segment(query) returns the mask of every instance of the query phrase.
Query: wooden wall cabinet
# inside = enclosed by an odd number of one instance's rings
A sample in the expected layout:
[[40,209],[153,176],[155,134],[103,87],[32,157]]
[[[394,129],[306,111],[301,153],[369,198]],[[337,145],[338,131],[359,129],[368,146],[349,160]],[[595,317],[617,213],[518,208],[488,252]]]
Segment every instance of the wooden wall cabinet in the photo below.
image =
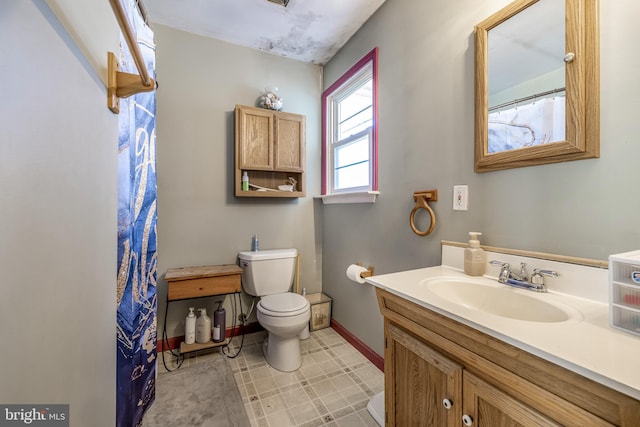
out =
[[385,422],[387,427],[416,425],[435,426],[513,427],[518,426],[640,426],[640,401],[630,397],[455,321],[381,289],[376,290],[381,311],[385,318]]
[[[306,119],[304,115],[281,112],[248,106],[236,105],[235,112],[235,197],[305,197],[306,177],[304,172],[306,161],[305,153],[306,143]],[[250,184],[277,190],[279,185],[289,184],[289,177],[294,178],[297,182],[296,188],[292,192],[276,191],[256,191],[254,187],[246,191],[242,190],[242,174],[246,171],[248,175]]]

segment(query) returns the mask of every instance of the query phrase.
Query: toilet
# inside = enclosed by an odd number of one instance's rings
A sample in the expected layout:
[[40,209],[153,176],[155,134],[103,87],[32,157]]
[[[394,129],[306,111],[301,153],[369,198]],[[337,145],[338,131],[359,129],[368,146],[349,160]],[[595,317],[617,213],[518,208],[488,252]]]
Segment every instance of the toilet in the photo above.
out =
[[263,328],[268,331],[268,336],[263,345],[263,353],[268,364],[278,370],[286,372],[295,371],[301,366],[302,360],[300,346],[300,336],[306,332],[310,316],[310,304],[305,297],[289,291],[293,282],[297,255],[297,249],[275,249],[273,250],[247,251],[240,252],[238,256],[240,265],[243,271],[242,280],[242,286],[245,292],[251,295],[260,297],[257,307],[257,315],[258,321]]

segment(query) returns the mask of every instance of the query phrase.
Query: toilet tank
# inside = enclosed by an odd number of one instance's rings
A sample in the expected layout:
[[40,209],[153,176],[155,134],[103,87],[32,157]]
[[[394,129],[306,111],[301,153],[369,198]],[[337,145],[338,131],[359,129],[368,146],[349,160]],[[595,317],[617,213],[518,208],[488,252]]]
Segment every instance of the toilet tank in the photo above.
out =
[[242,286],[245,292],[254,296],[264,296],[272,294],[287,292],[291,287],[294,277],[297,254],[297,249],[275,249],[273,250],[247,251],[240,252],[238,256],[240,265],[243,271],[242,280]]

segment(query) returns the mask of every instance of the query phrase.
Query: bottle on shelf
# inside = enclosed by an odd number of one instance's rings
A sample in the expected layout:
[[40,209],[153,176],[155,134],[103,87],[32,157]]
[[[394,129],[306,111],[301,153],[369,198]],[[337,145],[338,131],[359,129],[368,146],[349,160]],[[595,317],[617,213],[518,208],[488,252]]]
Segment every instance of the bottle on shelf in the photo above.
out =
[[213,338],[213,342],[221,342],[225,340],[226,330],[225,331],[226,315],[226,310],[222,306],[222,301],[218,301],[218,308],[214,312],[214,316]]
[[196,318],[193,307],[189,307],[189,312],[186,318],[185,323],[185,344],[194,344],[196,336]]
[[244,171],[242,176],[241,187],[242,191],[249,191],[249,180],[247,171]]
[[196,342],[201,344],[205,344],[211,342],[211,318],[207,316],[206,308],[200,308],[199,311],[200,315],[196,321]]

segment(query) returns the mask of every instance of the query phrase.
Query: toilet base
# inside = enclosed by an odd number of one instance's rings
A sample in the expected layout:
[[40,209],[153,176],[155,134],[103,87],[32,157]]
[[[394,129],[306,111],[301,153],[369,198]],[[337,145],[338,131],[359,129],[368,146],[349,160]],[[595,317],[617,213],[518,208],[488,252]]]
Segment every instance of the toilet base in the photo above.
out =
[[280,371],[289,372],[297,370],[302,365],[302,359],[299,339],[297,336],[293,338],[282,338],[269,333],[263,344],[263,352],[266,362],[272,367]]
[[310,337],[309,324],[307,323],[305,327],[301,333],[299,335],[299,339],[304,340],[308,339]]

